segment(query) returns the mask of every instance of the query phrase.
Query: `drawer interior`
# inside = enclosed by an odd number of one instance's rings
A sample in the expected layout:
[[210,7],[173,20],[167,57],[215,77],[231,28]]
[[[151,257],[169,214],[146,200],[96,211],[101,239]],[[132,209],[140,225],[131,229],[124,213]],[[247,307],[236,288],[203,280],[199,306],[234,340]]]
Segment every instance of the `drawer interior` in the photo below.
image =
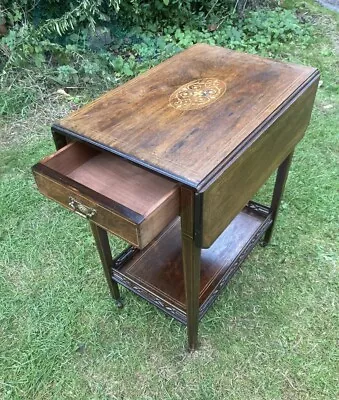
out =
[[174,182],[148,171],[129,162],[116,155],[107,152],[103,152],[80,142],[73,142],[64,147],[57,152],[41,161],[42,164],[62,175],[67,177],[78,183],[143,216],[147,217],[178,190],[178,185]]

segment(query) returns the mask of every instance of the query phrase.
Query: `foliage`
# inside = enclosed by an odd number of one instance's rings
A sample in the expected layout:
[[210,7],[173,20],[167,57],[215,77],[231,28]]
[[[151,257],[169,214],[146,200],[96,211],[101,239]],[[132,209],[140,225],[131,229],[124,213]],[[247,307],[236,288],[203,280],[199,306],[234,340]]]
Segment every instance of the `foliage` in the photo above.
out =
[[[115,19],[118,11],[121,13],[121,18],[138,25],[143,25],[149,27],[150,24],[169,23],[175,23],[179,25],[187,23],[187,19],[193,19],[205,16],[207,14],[211,14],[211,10],[218,12],[226,10],[239,3],[239,1],[227,0],[157,0],[150,1],[142,0],[86,0],[82,1],[78,0],[49,0],[42,2],[35,0],[3,0],[2,13],[10,24],[21,22],[24,20],[34,22],[35,26],[39,25],[43,19],[62,19],[62,23],[66,25],[70,22],[74,25],[78,22],[88,21],[89,22],[111,21]],[[71,13],[67,18],[63,18],[63,15]],[[71,17],[71,21],[67,20]]]
[[[59,53],[64,51],[64,45],[68,40],[68,35],[73,43],[72,37],[81,38],[84,43],[90,31],[95,32],[96,25],[115,32],[117,25],[116,15],[120,6],[120,0],[87,0],[74,3],[70,0],[62,0],[41,2],[34,0],[18,0],[13,2],[9,0],[5,0],[0,12],[11,28],[8,35],[3,38],[0,43],[0,49],[3,55],[2,64],[7,57],[7,64],[18,65],[23,62],[31,62],[40,67],[50,53]],[[196,25],[201,25],[207,17],[219,2],[214,0],[190,0],[186,1],[178,0],[156,0],[152,2],[131,0],[124,0],[122,4],[120,20],[129,25],[144,25],[147,31],[158,32],[164,22],[169,26],[173,21],[176,26],[180,26],[190,20],[191,27],[196,20]]]
[[228,13],[234,6],[235,2],[231,0],[153,0],[153,2],[141,0],[126,0],[121,5],[121,17],[130,24],[141,26],[146,29],[156,31],[161,26],[170,24],[182,27],[188,23],[192,26],[198,27],[203,23],[207,21],[212,21],[220,16],[224,13]]
[[[98,29],[94,32],[88,27],[75,29],[61,37],[52,29],[56,22],[48,21],[37,30],[32,24],[14,25],[7,35],[0,40],[0,47],[3,51],[3,72],[1,76],[0,97],[0,113],[22,112],[35,96],[19,96],[18,101],[14,100],[14,87],[17,83],[20,68],[24,67],[35,75],[33,86],[39,81],[46,89],[51,88],[74,86],[93,88],[100,91],[110,88],[142,72],[181,50],[199,42],[204,42],[253,53],[278,56],[286,44],[290,46],[297,42],[299,46],[307,46],[311,37],[310,26],[301,24],[294,13],[288,10],[277,9],[273,10],[249,11],[241,20],[236,14],[230,15],[219,22],[219,26],[202,24],[200,27],[171,25],[163,26],[154,32],[138,27],[130,28],[119,20],[109,26]],[[30,86],[25,76],[26,87]],[[94,90],[93,95],[99,93]]]
[[42,2],[35,0],[3,0],[3,4],[0,8],[0,11],[11,26],[17,23],[24,23],[32,22],[36,28],[42,21],[46,19],[50,21],[55,20],[55,27],[61,31],[65,31],[69,27],[73,28],[80,22],[90,23],[94,26],[97,21],[109,19],[109,12],[118,12],[120,4],[120,0],[78,0],[74,1],[70,0],[47,0]]

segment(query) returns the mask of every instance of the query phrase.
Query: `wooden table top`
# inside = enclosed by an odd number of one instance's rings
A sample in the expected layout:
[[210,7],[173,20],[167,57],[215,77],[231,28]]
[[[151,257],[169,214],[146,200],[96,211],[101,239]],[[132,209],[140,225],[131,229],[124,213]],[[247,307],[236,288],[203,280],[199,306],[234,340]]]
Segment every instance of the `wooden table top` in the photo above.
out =
[[201,188],[225,167],[230,158],[235,157],[264,131],[303,88],[318,75],[317,69],[279,62],[204,44],[199,44],[170,58],[166,61],[104,95],[58,122],[53,128],[66,131],[69,135],[81,138],[148,168],[195,188]]

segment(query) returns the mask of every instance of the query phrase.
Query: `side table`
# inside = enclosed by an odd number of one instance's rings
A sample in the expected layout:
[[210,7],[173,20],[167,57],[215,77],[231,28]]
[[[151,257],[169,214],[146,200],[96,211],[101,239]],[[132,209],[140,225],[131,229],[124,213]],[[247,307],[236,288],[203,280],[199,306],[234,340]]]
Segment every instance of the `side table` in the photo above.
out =
[[[38,188],[43,194],[83,217],[89,220],[112,296],[121,306],[118,282],[187,326],[189,349],[196,349],[198,341],[198,322],[252,249],[262,237],[264,245],[270,241],[295,146],[302,138],[309,123],[320,73],[314,68],[279,62],[204,44],[200,44],[172,57],[156,67],[108,93],[53,125],[52,131],[57,151],[34,166],[33,171]],[[251,201],[252,197],[277,168],[277,174],[271,205],[267,206]],[[108,240],[107,231],[120,236],[132,245],[113,261]]]

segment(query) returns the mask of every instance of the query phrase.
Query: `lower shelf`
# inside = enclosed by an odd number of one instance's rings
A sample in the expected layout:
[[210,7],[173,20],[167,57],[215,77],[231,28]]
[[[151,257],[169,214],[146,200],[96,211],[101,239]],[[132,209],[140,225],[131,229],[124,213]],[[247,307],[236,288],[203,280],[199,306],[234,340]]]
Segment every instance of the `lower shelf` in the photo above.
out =
[[[141,296],[181,322],[186,324],[186,313],[184,279],[182,263],[180,219],[178,218],[155,240],[145,250],[137,251],[132,259],[112,270],[114,280]],[[216,297],[252,249],[258,242],[272,222],[268,207],[251,202],[235,218],[210,248],[201,250],[201,278],[199,302],[200,306],[199,310],[200,318],[203,316]]]

